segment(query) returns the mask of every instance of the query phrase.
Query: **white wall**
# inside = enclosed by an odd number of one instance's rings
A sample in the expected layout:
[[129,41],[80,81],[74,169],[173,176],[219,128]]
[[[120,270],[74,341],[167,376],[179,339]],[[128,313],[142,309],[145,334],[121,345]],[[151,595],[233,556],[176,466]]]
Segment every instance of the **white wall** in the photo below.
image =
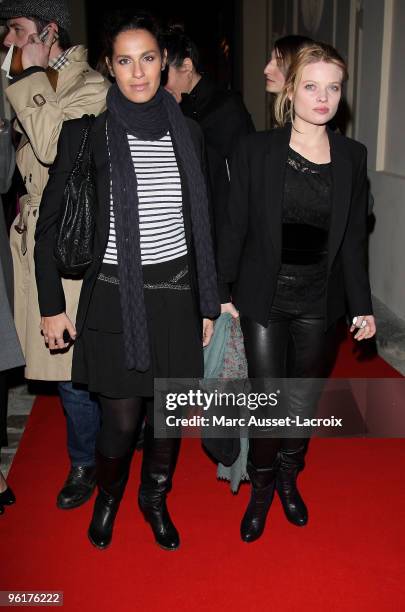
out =
[[387,17],[392,19],[392,35],[391,40],[389,76],[387,108],[387,128],[384,170],[403,176],[405,176],[405,123],[400,119],[403,117],[405,106],[405,80],[404,76],[405,40],[404,32],[405,18],[405,2],[396,0],[393,4],[392,17],[388,13]]
[[[364,0],[363,31],[363,64],[360,86],[360,105],[361,111],[356,136],[369,147],[369,176],[375,201],[375,227],[370,237],[370,274],[373,293],[399,317],[405,321],[405,275],[403,267],[405,235],[405,125],[403,120],[405,99],[404,54],[405,8],[403,0]],[[386,37],[383,41],[384,17],[392,22],[385,23]],[[393,13],[388,10],[392,4]]]

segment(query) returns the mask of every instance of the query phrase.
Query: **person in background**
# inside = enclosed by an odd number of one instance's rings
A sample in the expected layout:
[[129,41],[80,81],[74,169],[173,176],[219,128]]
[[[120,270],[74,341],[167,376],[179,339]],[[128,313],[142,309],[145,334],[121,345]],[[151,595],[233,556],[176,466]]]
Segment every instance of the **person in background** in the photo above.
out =
[[223,222],[226,203],[229,196],[229,176],[230,160],[237,145],[241,138],[254,131],[254,125],[239,93],[219,88],[207,74],[202,72],[199,52],[196,45],[180,26],[174,26],[165,33],[164,39],[167,51],[168,73],[166,89],[172,93],[186,116],[193,119],[199,123],[204,135],[215,232],[218,236],[219,229]]
[[[23,179],[27,193],[20,198],[20,213],[11,228],[10,237],[14,268],[15,322],[26,362],[25,377],[30,380],[57,381],[67,424],[67,445],[71,465],[67,479],[57,498],[57,506],[62,509],[74,508],[88,500],[95,488],[95,441],[99,428],[99,407],[86,390],[72,387],[71,379],[72,348],[49,353],[39,333],[40,316],[35,278],[34,253],[34,236],[42,194],[47,182],[49,167],[55,159],[59,135],[64,121],[88,113],[99,114],[105,107],[105,98],[109,83],[88,65],[86,49],[82,46],[72,46],[69,36],[70,17],[67,0],[4,0],[0,5],[0,20],[7,27],[3,43],[8,48],[12,45],[21,50],[22,72],[13,78],[6,90],[6,95],[16,114],[14,126],[21,136],[17,152],[17,165]],[[63,279],[66,301],[66,309],[71,319],[75,319],[81,284],[80,280]]]
[[[363,145],[329,129],[326,124],[335,116],[341,97],[342,85],[347,76],[346,64],[333,47],[322,43],[304,47],[297,53],[290,67],[284,88],[275,101],[275,114],[279,128],[249,136],[237,150],[231,170],[231,192],[226,223],[219,242],[218,265],[222,311],[241,318],[249,375],[251,379],[320,378],[326,375],[325,366],[334,350],[336,322],[348,311],[352,320],[350,328],[358,341],[373,337],[376,331],[367,266],[367,152]],[[275,490],[280,497],[287,519],[295,525],[305,526],[309,514],[297,486],[297,474],[303,469],[307,439],[298,436],[286,438],[274,437],[274,430],[263,429],[261,437],[251,437],[249,446],[248,471],[251,482],[251,498],[241,523],[241,537],[246,542],[253,542],[262,535]],[[320,385],[306,385],[299,394],[299,386],[293,387],[288,397],[287,414],[290,418],[313,416]]]
[[[1,348],[0,355],[0,449],[8,444],[7,433],[7,407],[8,397],[7,374],[8,370],[24,365],[24,360],[13,320],[13,279],[12,260],[4,216],[2,201],[0,195],[0,344]],[[15,165],[15,153],[11,138],[12,130],[9,121],[0,118],[0,194],[6,193],[10,187]],[[13,492],[7,484],[0,469],[0,514],[4,514],[4,507],[13,504],[16,500]]]
[[285,84],[285,80],[290,66],[297,53],[303,46],[307,46],[315,42],[307,37],[299,35],[287,35],[276,40],[273,47],[269,61],[264,68],[265,84],[266,92],[272,94],[271,115],[271,127],[274,127],[274,103],[277,95],[282,91]]
[[133,15],[124,15],[110,25],[107,38],[106,63],[115,82],[107,94],[107,111],[96,119],[91,134],[98,198],[93,262],[85,273],[76,326],[66,313],[59,274],[52,256],[64,185],[74,152],[79,146],[84,120],[66,122],[63,127],[56,161],[50,171],[50,178],[43,197],[36,235],[35,262],[43,332],[50,348],[64,348],[63,333],[66,329],[74,340],[73,379],[98,394],[102,410],[102,425],[97,442],[97,480],[99,488],[88,533],[91,543],[102,550],[110,544],[115,520],[127,481],[135,434],[146,410],[147,416],[138,502],[159,546],[167,550],[176,550],[180,544],[180,537],[168,511],[166,499],[171,487],[180,445],[179,437],[154,437],[154,378],[200,378],[203,374],[203,347],[209,343],[213,330],[212,320],[220,311],[213,249],[209,223],[208,200],[203,172],[203,137],[198,124],[184,117],[173,97],[160,86],[166,55],[157,24],[151,16],[144,12]]
[[276,40],[273,47],[270,60],[265,67],[264,72],[266,83],[266,92],[277,95],[282,91],[285,84],[285,81],[289,68],[297,53],[302,47],[311,45],[314,41],[307,37],[299,35],[289,35]]

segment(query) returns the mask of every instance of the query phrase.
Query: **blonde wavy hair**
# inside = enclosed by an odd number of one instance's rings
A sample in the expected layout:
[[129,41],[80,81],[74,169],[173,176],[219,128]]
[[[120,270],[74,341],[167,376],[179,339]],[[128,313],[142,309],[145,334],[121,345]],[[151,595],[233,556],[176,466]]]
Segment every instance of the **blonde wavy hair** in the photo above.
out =
[[294,123],[294,101],[298,86],[301,80],[303,70],[307,65],[321,61],[337,65],[342,71],[342,83],[348,79],[348,72],[346,63],[333,46],[324,43],[316,43],[303,47],[298,51],[291,64],[288,71],[283,89],[277,96],[274,108],[274,114],[277,125],[281,127],[290,122]]

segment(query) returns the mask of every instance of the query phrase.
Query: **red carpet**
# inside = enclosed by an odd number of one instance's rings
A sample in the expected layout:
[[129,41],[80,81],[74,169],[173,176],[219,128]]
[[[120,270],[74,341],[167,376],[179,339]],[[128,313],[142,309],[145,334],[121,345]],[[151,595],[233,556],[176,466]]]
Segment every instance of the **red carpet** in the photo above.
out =
[[[17,504],[0,517],[0,590],[64,590],[64,609],[70,611],[190,611],[317,610],[339,611],[400,610],[405,608],[405,489],[404,485],[405,443],[401,440],[367,440],[361,439],[313,440],[305,469],[300,480],[310,511],[310,523],[301,530],[285,521],[278,498],[272,505],[264,538],[248,546],[239,540],[239,523],[248,499],[248,487],[242,486],[237,497],[231,494],[227,484],[215,481],[215,467],[201,451],[198,440],[185,440],[169,505],[182,537],[182,547],[175,553],[164,552],[154,544],[149,528],[140,515],[135,501],[141,454],[135,454],[131,477],[118,518],[112,547],[106,551],[96,551],[87,540],[86,533],[93,503],[66,513],[55,508],[55,496],[68,468],[64,436],[64,420],[57,399],[40,397],[36,402],[9,478],[18,498]],[[398,376],[397,372],[375,356],[358,362],[352,352],[352,344],[346,341],[341,350],[334,376]]]

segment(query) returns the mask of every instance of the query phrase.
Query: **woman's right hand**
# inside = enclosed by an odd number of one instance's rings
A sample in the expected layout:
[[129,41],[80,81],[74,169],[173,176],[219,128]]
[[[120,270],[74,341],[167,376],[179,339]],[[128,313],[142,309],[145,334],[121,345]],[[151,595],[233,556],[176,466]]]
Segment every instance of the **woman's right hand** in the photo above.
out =
[[50,350],[61,349],[67,348],[70,344],[70,342],[65,342],[63,338],[64,332],[66,329],[73,341],[76,337],[76,331],[75,327],[65,313],[61,313],[55,316],[43,317],[41,319],[41,330],[43,334],[45,342]]
[[239,317],[239,313],[231,302],[221,304],[221,314],[224,313],[230,313],[234,319]]

